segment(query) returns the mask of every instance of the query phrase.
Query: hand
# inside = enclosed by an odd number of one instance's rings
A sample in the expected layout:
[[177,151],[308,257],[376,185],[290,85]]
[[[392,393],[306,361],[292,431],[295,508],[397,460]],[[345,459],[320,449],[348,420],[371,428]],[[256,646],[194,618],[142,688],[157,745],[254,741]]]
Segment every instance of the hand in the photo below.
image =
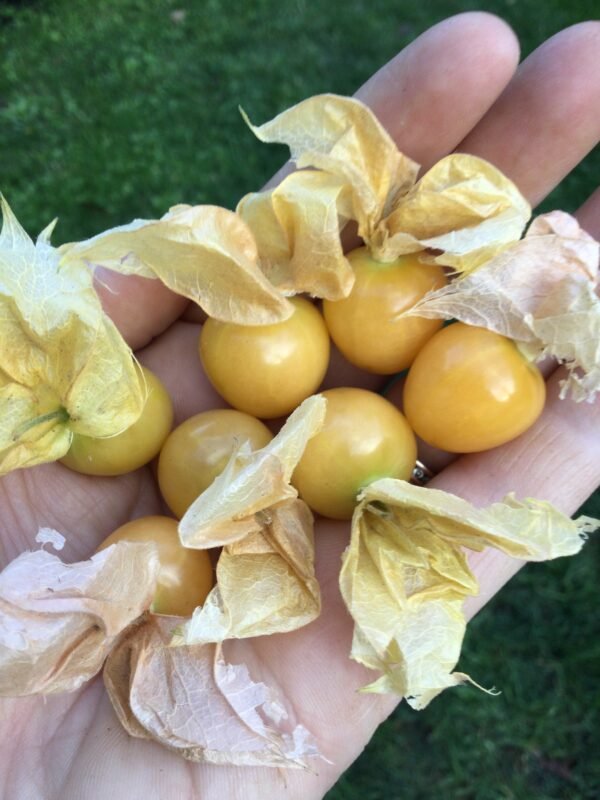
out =
[[[193,765],[152,743],[129,737],[118,723],[99,678],[75,694],[1,701],[0,709],[2,797],[92,800],[102,797],[152,800],[164,797],[239,798],[319,798],[334,783],[397,703],[392,697],[357,694],[355,690],[373,677],[348,659],[352,627],[336,587],[341,554],[348,540],[348,525],[323,521],[317,527],[317,570],[323,593],[323,614],[316,622],[292,634],[231,643],[230,658],[247,662],[253,677],[282,688],[293,704],[293,714],[315,734],[324,755],[333,763],[317,762],[312,772]],[[426,32],[363,86],[357,95],[372,107],[404,152],[427,167],[454,148],[486,157],[511,177],[535,206],[596,143],[600,133],[596,111],[600,104],[600,81],[595,68],[600,26],[592,22],[566,30],[538,49],[515,73],[519,53],[513,33],[497,18],[475,12],[450,19]],[[482,506],[515,489],[520,496],[544,497],[571,514],[599,484],[600,405],[576,404],[556,399],[560,369],[550,376],[548,404],[536,426],[517,440],[493,451],[459,458],[434,478],[434,484]],[[88,478],[53,464],[11,474],[0,481],[0,567],[31,546],[39,526],[53,526],[67,536],[66,560],[86,559],[105,536],[131,518],[162,512],[161,502],[150,467],[120,478]],[[107,309],[144,362],[161,377],[173,395],[177,423],[197,412],[223,405],[202,374],[195,349],[200,325],[181,320],[185,303],[155,282],[104,274],[115,295],[102,290]],[[467,608],[473,615],[518,568],[520,564],[492,550],[471,558],[483,591]],[[329,374],[329,385],[377,386],[376,380],[338,361]],[[597,238],[600,233],[600,192],[596,192],[579,210],[579,222]]]

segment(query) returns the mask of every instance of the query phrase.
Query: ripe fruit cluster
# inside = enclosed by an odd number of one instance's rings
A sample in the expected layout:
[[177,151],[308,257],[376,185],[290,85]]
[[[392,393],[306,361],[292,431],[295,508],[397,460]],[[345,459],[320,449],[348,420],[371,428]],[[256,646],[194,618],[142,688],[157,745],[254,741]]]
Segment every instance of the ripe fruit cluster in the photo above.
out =
[[[111,476],[135,470],[158,456],[157,478],[166,505],[179,519],[221,472],[242,442],[259,451],[273,438],[263,421],[280,420],[321,388],[329,368],[331,344],[356,368],[383,377],[406,371],[402,411],[379,394],[348,386],[325,390],[327,409],[323,427],[308,443],[291,479],[297,492],[315,512],[336,519],[351,519],[360,492],[379,478],[410,479],[417,459],[417,439],[451,453],[471,453],[503,445],[523,433],[542,414],[546,383],[533,361],[505,333],[504,320],[515,312],[518,324],[536,316],[528,306],[516,312],[514,300],[527,296],[517,280],[515,293],[494,301],[489,319],[485,298],[513,263],[532,264],[528,251],[539,247],[543,236],[574,239],[572,224],[559,216],[533,224],[524,240],[519,240],[531,209],[516,187],[488,162],[458,153],[443,159],[417,181],[419,166],[401,153],[370,111],[355,100],[328,95],[308,100],[254,131],[262,141],[285,141],[310,169],[290,174],[277,189],[243,197],[235,214],[215,207],[176,207],[158,222],[137,224],[133,230],[114,230],[64,251],[74,266],[84,257],[118,270],[120,247],[134,253],[141,264],[174,289],[200,302],[209,313],[200,333],[199,356],[206,376],[230,408],[203,412],[171,431],[173,415],[170,397],[156,376],[143,368],[147,402],[137,422],[118,435],[98,440],[75,433],[63,465],[88,475]],[[355,220],[363,244],[343,255],[341,232],[346,219]],[[449,297],[457,285],[467,288],[449,313],[421,309],[434,299]],[[159,543],[175,538],[175,526],[153,517],[146,523]],[[491,264],[486,283],[468,280]],[[171,602],[157,598],[154,607],[174,611]],[[175,575],[178,556],[163,551]],[[171,260],[175,252],[185,252],[180,266]],[[462,313],[473,303],[477,314]],[[558,259],[556,273],[565,265]]]

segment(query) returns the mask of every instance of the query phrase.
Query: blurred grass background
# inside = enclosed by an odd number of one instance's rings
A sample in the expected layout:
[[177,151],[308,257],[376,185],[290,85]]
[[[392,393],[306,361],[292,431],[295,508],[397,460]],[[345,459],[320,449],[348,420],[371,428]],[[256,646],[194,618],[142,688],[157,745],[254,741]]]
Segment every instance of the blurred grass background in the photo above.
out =
[[[21,3],[0,1],[0,187],[23,223],[33,235],[59,214],[56,242],[83,238],[136,217],[157,217],[175,202],[212,203],[233,207],[242,194],[258,189],[287,156],[285,149],[257,144],[236,111],[241,103],[255,121],[263,121],[306,96],[324,91],[349,94],[398,51],[429,26],[453,13],[478,8],[502,15],[518,32],[524,56],[559,29],[597,15],[597,0],[497,0],[493,2],[395,0],[331,0],[327,5],[303,0],[256,0],[238,4],[220,0],[41,0]],[[600,797],[600,762],[597,745],[600,717],[600,632],[597,613],[600,546],[598,540],[589,544],[580,557],[526,568],[470,625],[460,666],[484,685],[500,687],[502,694],[494,699],[467,687],[447,692],[420,714],[403,706],[382,726],[365,752],[328,795],[328,800],[426,800],[439,797],[466,800],[591,800]],[[596,186],[600,169],[600,153],[594,152],[543,205],[573,211]],[[583,511],[600,517],[598,492]]]

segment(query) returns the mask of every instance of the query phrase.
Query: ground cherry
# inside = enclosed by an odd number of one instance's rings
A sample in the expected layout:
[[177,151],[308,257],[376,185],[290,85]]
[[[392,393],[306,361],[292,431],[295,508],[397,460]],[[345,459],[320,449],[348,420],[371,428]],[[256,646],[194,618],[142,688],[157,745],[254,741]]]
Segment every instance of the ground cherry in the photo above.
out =
[[181,424],[169,435],[162,448],[158,465],[158,479],[161,492],[171,511],[180,519],[191,504],[213,481],[223,470],[231,454],[242,442],[247,441],[253,450],[263,448],[272,438],[272,433],[262,422],[247,414],[231,409],[218,409],[197,414]]
[[171,400],[163,384],[150,370],[142,368],[148,391],[146,403],[139,419],[128,429],[113,437],[101,439],[75,434],[69,451],[61,460],[64,465],[80,473],[99,476],[109,476],[120,475],[137,469],[152,460],[159,452],[172,426],[173,412]]
[[237,325],[209,319],[204,323],[199,344],[200,355],[206,374],[217,391],[233,407],[257,417],[270,419],[288,414],[307,397],[315,392],[323,380],[329,361],[330,345],[329,336],[322,316],[312,303],[302,298],[291,298],[295,310],[288,320],[271,325],[255,326]]
[[156,591],[151,609],[154,613],[181,616],[190,616],[196,607],[203,604],[213,585],[213,569],[208,551],[185,548],[180,543],[177,529],[178,521],[162,516],[147,516],[125,524],[112,533],[99,547],[98,551],[120,541],[143,542],[152,542],[156,544],[160,566]]
[[542,411],[545,400],[545,383],[538,368],[526,360],[513,341],[494,332],[462,323],[455,323],[438,332],[421,350],[409,371],[404,388],[404,412],[417,435],[430,445],[451,452],[477,452],[492,448],[514,439],[534,423]]
[[308,442],[303,455],[293,475],[292,482],[304,500],[314,511],[333,519],[349,519],[352,515],[359,491],[377,479],[386,477],[409,479],[416,461],[416,445],[415,438],[405,418],[396,407],[379,395],[366,390],[354,388],[337,388],[322,392],[327,401],[327,409],[323,429]]
[[429,291],[444,286],[447,282],[442,267],[419,261],[419,254],[404,255],[389,263],[376,262],[366,247],[360,247],[347,255],[355,274],[355,282],[349,297],[338,301],[323,300],[323,313],[332,339],[348,361],[365,370],[380,374],[390,374],[407,369],[424,343],[443,325],[440,320],[411,317],[397,319],[398,314],[410,308]]

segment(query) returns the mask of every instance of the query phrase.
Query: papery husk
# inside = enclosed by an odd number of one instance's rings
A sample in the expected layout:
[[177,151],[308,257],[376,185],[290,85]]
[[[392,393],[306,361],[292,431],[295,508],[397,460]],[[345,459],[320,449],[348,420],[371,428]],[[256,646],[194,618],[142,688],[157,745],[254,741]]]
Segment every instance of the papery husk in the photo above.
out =
[[281,502],[254,516],[256,527],[253,532],[224,547],[219,557],[216,570],[216,584],[201,607],[197,608],[190,619],[174,632],[173,645],[220,642],[233,638],[247,638],[291,631],[310,623],[319,616],[321,608],[320,590],[314,572],[314,550],[313,517],[307,505],[298,498]]
[[232,455],[225,469],[215,480],[191,505],[179,523],[179,535],[183,547],[206,549],[230,544],[261,528],[254,516],[285,500],[297,497],[297,491],[290,483],[292,474],[304,451],[306,444],[321,428],[324,422],[326,410],[326,399],[321,395],[315,395],[306,399],[290,416],[277,435],[262,449],[252,452],[247,442],[243,443]]
[[144,383],[131,351],[103,310],[93,287],[89,270],[81,265],[61,264],[58,252],[50,243],[51,225],[41,233],[35,244],[19,224],[3,197],[1,203],[4,219],[0,240],[0,430],[0,475],[15,469],[58,459],[67,452],[74,432],[95,437],[115,436],[134,423],[141,414],[146,398]]
[[344,255],[339,232],[352,213],[348,186],[333,175],[315,171],[297,171],[288,176],[273,190],[245,195],[238,205],[237,212],[252,230],[258,247],[261,268],[271,283],[285,294],[307,293],[316,297],[337,300],[347,296],[351,291],[354,281],[354,272]]
[[413,708],[422,709],[445,688],[472,680],[469,676],[453,670],[459,658],[466,622],[462,609],[465,598],[478,594],[478,583],[470,569],[463,548],[478,551],[490,546],[525,561],[540,561],[578,553],[588,533],[600,527],[600,521],[584,517],[572,521],[546,502],[530,499],[519,501],[511,494],[501,502],[482,509],[443,491],[414,486],[402,481],[387,479],[374,482],[361,495],[353,517],[351,542],[344,555],[339,587],[354,623],[351,657],[369,668],[383,672],[383,676],[362,691],[396,694],[405,698]]
[[[511,242],[519,239],[531,213],[530,206],[514,184],[489,162],[468,154],[451,154],[437,163],[417,182],[419,165],[400,152],[392,139],[369,108],[357,100],[333,95],[319,95],[299,103],[261,126],[249,126],[261,141],[287,144],[290,148],[292,158],[299,168],[312,167],[336,177],[347,186],[352,198],[352,218],[358,222],[358,233],[376,260],[389,263],[402,255],[432,249],[444,251],[430,258],[440,264],[451,266],[457,271],[470,271]],[[302,215],[301,207],[295,214]]]
[[[154,595],[159,566],[156,548],[151,544],[120,542],[93,556],[90,560],[66,565],[58,557],[43,550],[24,553],[10,563],[0,574],[0,696],[17,696],[75,691],[99,671],[117,636],[149,607]],[[45,542],[58,541],[46,532],[40,540]]]
[[420,166],[398,150],[393,140],[369,108],[357,99],[330,94],[322,94],[307,99],[282,112],[272,120],[259,126],[252,125],[244,113],[245,119],[253,132],[262,142],[286,144],[290,149],[292,159],[298,168],[312,167],[336,176],[349,186],[352,194],[353,217],[358,223],[358,233],[366,241],[370,240],[380,220],[391,212],[396,198],[405,194],[415,182]]
[[431,318],[454,318],[471,325],[483,327],[515,340],[524,354],[533,361],[552,356],[567,367],[569,375],[561,384],[561,398],[570,393],[576,401],[592,401],[600,388],[600,300],[597,293],[600,244],[581,229],[574,218],[563,212],[556,211],[541,216],[533,221],[524,239],[506,248],[472,273],[428,294],[403,316],[419,316]]
[[313,517],[306,504],[299,500],[290,479],[309,439],[319,431],[324,421],[327,401],[320,394],[306,399],[291,416],[276,437],[265,447],[252,454],[246,442],[232,456],[226,468],[188,510],[178,525],[183,546],[202,549],[224,546],[217,567],[217,582],[204,603],[176,633],[173,645],[217,642],[232,638],[243,638],[293,630],[309,623],[320,614],[320,592],[314,573]]
[[248,325],[272,324],[290,318],[294,308],[263,274],[259,266],[257,248],[251,231],[240,217],[227,209],[214,206],[176,205],[159,220],[135,220],[130,224],[113,228],[86,241],[64,245],[61,249],[63,263],[102,267],[124,274],[159,279],[171,290],[196,302],[209,316],[222,321]]
[[386,218],[369,244],[374,258],[383,261],[391,261],[399,256],[428,248],[444,252],[430,259],[440,265],[453,267],[456,272],[470,272],[509,243],[519,240],[531,215],[531,207],[512,181],[490,163],[472,155],[455,153],[440,160],[419,180],[409,193],[400,198],[392,213]]
[[279,698],[265,683],[253,681],[245,664],[226,663],[221,645],[198,645],[174,648],[169,646],[173,628],[182,622],[181,618],[149,616],[128,628],[110,654],[104,669],[105,685],[118,717],[130,735],[154,740],[185,758],[194,762],[227,765],[290,767],[306,767],[306,757],[318,756],[318,750],[311,734],[301,724],[290,725],[284,699]]

